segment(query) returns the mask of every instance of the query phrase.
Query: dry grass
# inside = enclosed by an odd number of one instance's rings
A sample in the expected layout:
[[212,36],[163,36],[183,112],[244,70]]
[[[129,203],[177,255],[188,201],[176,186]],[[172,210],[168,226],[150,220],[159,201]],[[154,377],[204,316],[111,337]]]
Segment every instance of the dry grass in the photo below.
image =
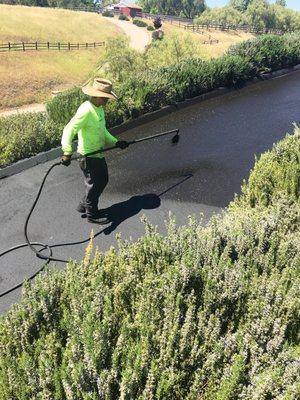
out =
[[[173,32],[189,32],[193,39],[199,42],[201,42],[200,55],[205,58],[217,57],[223,54],[232,44],[246,40],[254,37],[255,35],[248,33],[232,31],[226,32],[216,30],[212,29],[204,30],[204,35],[184,30],[184,29],[167,22],[163,22],[162,28],[166,34]],[[208,40],[209,34],[213,39],[217,39],[220,41],[211,45],[209,44],[202,44],[202,41]],[[148,23],[150,22],[148,19]]]
[[[0,88],[1,94],[0,109],[43,101],[51,96],[51,90],[65,88],[75,84],[82,83],[96,67],[104,48],[85,50],[60,51],[53,50],[49,51],[37,51],[0,53]],[[50,9],[33,7],[0,5],[1,24],[0,29],[0,43],[26,41],[47,41],[81,43],[107,40],[107,38],[123,33],[119,28],[109,22],[109,19],[102,17],[97,14],[56,9]]]

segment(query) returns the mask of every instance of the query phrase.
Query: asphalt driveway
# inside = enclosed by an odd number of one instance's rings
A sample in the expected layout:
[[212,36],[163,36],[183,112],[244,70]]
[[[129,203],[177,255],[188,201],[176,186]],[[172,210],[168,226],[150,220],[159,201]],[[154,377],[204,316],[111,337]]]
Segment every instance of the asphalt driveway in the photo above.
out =
[[[223,96],[200,103],[126,132],[121,138],[128,139],[146,136],[174,128],[180,128],[181,139],[177,147],[170,143],[171,136],[133,145],[126,149],[112,152],[106,156],[109,167],[110,181],[101,199],[101,208],[107,208],[112,222],[104,228],[88,224],[75,209],[83,193],[83,181],[77,162],[72,162],[70,167],[58,166],[50,175],[36,210],[29,225],[29,239],[52,245],[61,242],[85,242],[76,246],[57,247],[53,249],[55,257],[81,260],[92,228],[96,234],[95,243],[103,252],[116,243],[115,234],[120,234],[125,239],[135,240],[145,232],[141,218],[144,214],[163,234],[170,210],[176,216],[178,224],[185,224],[189,215],[202,216],[204,223],[215,213],[220,213],[240,190],[243,179],[247,178],[254,163],[254,157],[271,148],[274,143],[293,130],[292,123],[300,120],[300,71],[283,77],[263,82]],[[19,243],[24,243],[23,226],[29,209],[34,199],[43,176],[52,161],[0,181],[0,252]],[[42,263],[27,248],[19,250],[0,259],[0,293],[36,271]],[[6,312],[12,304],[20,299],[20,289],[0,299],[0,313]],[[57,268],[63,268],[64,264],[57,264]]]

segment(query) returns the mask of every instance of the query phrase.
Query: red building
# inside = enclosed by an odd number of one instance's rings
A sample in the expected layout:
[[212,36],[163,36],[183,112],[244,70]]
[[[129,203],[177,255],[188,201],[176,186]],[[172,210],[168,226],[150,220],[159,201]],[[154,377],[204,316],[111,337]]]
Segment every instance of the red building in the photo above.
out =
[[114,8],[115,11],[133,18],[136,17],[142,17],[142,8],[136,5],[131,5],[119,3],[120,4],[115,5]]

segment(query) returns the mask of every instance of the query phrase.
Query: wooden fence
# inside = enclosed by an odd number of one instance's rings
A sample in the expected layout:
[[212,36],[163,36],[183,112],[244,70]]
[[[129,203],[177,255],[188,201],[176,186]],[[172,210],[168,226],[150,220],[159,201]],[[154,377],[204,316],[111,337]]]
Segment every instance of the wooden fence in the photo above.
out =
[[70,50],[87,49],[105,46],[105,42],[81,43],[65,43],[55,42],[57,43],[49,42],[24,42],[14,43],[8,42],[10,43],[0,44],[0,52],[15,51],[21,51],[44,50]]
[[183,26],[184,28],[184,29],[192,31],[192,32],[200,34],[206,37],[207,39],[202,41],[203,44],[210,44],[219,43],[219,40],[213,37],[209,34],[201,29],[198,25],[187,24]]
[[225,31],[233,30],[238,31],[236,30],[247,32],[258,34],[265,34],[270,33],[280,35],[282,35],[284,32],[280,30],[270,29],[262,29],[254,26],[246,25],[239,25],[225,24],[210,22],[212,23],[202,24],[197,24],[198,27],[204,29],[211,29]]
[[160,17],[162,21],[168,22],[174,25],[184,28],[188,25],[191,26],[196,26],[202,29],[209,29],[225,31],[232,30],[238,31],[238,30],[257,34],[261,34],[270,33],[274,34],[281,35],[286,32],[276,29],[262,29],[258,27],[247,25],[230,24],[222,23],[218,21],[211,21],[204,24],[194,24],[193,19],[184,18],[168,15],[155,15],[147,13],[143,13],[143,18],[149,19],[153,19],[156,17]]

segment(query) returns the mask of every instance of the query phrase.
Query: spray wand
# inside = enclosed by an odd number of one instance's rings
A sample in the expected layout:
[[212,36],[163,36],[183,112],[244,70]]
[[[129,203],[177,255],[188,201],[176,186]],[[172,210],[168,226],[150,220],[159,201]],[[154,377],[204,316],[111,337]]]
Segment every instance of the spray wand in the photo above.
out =
[[[164,132],[150,136],[139,139],[132,140],[127,142],[129,146],[130,145],[134,144],[153,139],[167,135],[174,133],[176,133],[172,138],[171,140],[172,144],[177,144],[179,141],[179,129],[175,129],[173,130]],[[108,151],[120,148],[117,146],[112,146],[107,148],[95,151],[84,155],[85,157]],[[72,157],[71,161],[72,160],[78,159],[84,157],[81,155],[77,155],[79,156]]]

